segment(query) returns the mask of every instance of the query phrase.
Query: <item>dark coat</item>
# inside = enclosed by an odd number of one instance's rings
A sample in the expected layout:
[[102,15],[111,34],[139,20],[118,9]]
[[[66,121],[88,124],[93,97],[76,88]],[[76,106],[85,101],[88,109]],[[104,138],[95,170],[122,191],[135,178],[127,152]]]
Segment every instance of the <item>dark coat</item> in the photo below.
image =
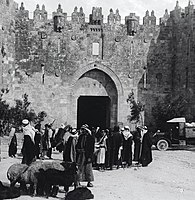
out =
[[134,146],[134,156],[133,160],[138,162],[139,161],[141,146],[141,134],[140,130],[137,130],[133,132],[133,136]]
[[47,151],[49,148],[49,136],[48,129],[45,129],[44,134],[42,136],[42,146],[43,150]]
[[92,135],[88,134],[87,135],[85,134],[81,134],[78,139],[78,141],[76,147],[78,155],[83,152],[84,152],[85,158],[85,162],[88,163],[92,163],[93,155],[94,151],[95,139]]
[[92,163],[94,151],[95,139],[92,135],[83,133],[80,135],[79,136],[78,141],[76,147],[77,151],[77,155],[78,173],[78,181],[85,181],[90,182],[94,180],[94,178],[92,168]]
[[41,137],[42,137],[40,132],[36,132],[35,135],[35,154],[37,158],[39,158],[41,143]]
[[123,136],[123,143],[122,158],[122,162],[124,162],[130,166],[132,163],[132,137],[129,137],[126,141]]
[[30,165],[35,158],[35,145],[31,139],[30,136],[26,135],[24,135],[24,141],[22,149],[23,158],[22,160],[22,164],[25,164]]
[[63,157],[63,161],[68,162],[76,162],[76,148],[77,138],[75,137],[70,136],[67,142],[64,146]]
[[151,149],[152,145],[152,141],[148,132],[146,133],[145,133],[143,137],[142,144],[141,153],[140,162],[142,165],[144,167],[151,163],[152,161],[152,151]]
[[122,146],[122,136],[119,131],[115,131],[117,132],[113,132],[113,161],[116,166],[118,163],[119,148]]
[[10,157],[14,156],[14,158],[17,152],[17,140],[16,135],[15,133],[11,140],[9,147],[9,152],[8,153]]
[[54,141],[55,139],[56,146],[56,150],[59,150],[57,151],[62,152],[64,148],[63,139],[63,137],[65,133],[65,129],[63,128],[59,128],[59,129],[56,135],[55,136]]
[[106,152],[106,167],[108,167],[112,168],[113,162],[113,135],[112,134],[108,135],[108,136],[106,140],[107,151]]

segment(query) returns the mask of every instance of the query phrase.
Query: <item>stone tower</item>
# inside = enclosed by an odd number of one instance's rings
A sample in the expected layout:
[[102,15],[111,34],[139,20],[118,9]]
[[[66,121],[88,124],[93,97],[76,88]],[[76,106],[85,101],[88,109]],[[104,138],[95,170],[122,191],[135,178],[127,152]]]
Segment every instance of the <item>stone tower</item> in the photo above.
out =
[[63,13],[63,9],[61,8],[61,4],[59,4],[57,10],[57,12],[53,12],[52,14],[54,26],[54,31],[57,32],[62,32],[62,31],[64,28],[65,21],[67,20],[67,13]]
[[92,10],[92,14],[90,14],[89,19],[90,19],[89,22],[90,24],[95,25],[99,25],[103,24],[103,19],[102,10],[101,6],[100,8],[96,7],[93,7]]

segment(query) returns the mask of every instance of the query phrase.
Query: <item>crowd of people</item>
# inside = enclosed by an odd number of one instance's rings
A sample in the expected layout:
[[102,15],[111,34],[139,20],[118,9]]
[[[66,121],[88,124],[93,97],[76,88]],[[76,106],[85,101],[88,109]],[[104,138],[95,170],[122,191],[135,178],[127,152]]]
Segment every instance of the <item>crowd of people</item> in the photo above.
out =
[[[129,125],[122,128],[116,125],[113,129],[105,129],[103,130],[99,127],[90,127],[86,124],[82,125],[79,129],[74,128],[70,125],[61,124],[60,128],[53,129],[51,124],[45,124],[44,128],[42,128],[40,123],[33,127],[27,119],[22,120],[22,126],[24,137],[21,151],[22,155],[22,163],[29,165],[37,159],[52,159],[52,152],[53,150],[61,152],[63,161],[68,162],[73,162],[77,163],[78,169],[78,182],[87,182],[87,187],[91,187],[94,185],[90,182],[94,181],[93,168],[101,171],[108,170],[117,169],[121,167],[131,167],[133,163],[137,166],[141,166],[145,167],[152,162],[152,152],[151,150],[152,142],[146,126],[138,126],[135,131],[130,131]],[[11,129],[10,135],[9,156],[14,157],[17,151],[17,141],[15,133],[15,129]]]

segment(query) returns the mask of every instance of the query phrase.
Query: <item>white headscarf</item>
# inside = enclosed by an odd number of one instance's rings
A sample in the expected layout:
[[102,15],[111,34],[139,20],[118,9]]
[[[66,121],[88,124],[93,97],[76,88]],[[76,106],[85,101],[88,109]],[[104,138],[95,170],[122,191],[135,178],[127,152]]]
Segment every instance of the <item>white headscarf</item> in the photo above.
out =
[[23,126],[23,131],[24,135],[26,135],[30,136],[31,139],[33,143],[35,142],[34,139],[35,135],[35,131],[34,127],[31,126],[29,122],[26,126],[26,124],[27,123],[23,123],[25,126]]
[[125,141],[126,140],[131,137],[132,137],[132,135],[129,129],[130,129],[127,125],[126,127],[125,125],[124,130],[122,133],[124,137]]

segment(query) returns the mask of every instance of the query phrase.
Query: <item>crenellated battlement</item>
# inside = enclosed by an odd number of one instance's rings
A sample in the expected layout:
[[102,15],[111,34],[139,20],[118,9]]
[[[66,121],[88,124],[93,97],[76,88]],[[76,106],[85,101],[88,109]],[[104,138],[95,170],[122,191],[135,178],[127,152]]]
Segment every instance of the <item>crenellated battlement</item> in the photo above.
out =
[[[107,18],[107,21],[104,21],[104,17],[102,13],[102,7],[92,7],[92,12],[89,16],[89,22],[85,22],[87,17],[82,6],[79,10],[76,6],[71,14],[71,18],[67,18],[68,14],[64,11],[59,3],[57,10],[52,13],[52,19],[48,19],[48,13],[45,5],[40,6],[38,4],[33,12],[33,18],[34,24],[41,24],[40,22],[46,22],[50,21],[50,23],[54,23],[54,31],[58,31],[63,29],[65,23],[80,24],[84,24],[88,23],[92,25],[108,24],[109,25],[118,25],[122,24],[121,18],[122,18],[120,14],[118,8],[115,13],[112,8]],[[190,19],[195,20],[195,12],[194,5],[189,0],[189,4],[183,10],[179,5],[179,1],[176,1],[176,5],[174,9],[169,14],[166,8],[165,13],[159,20],[159,25],[171,25],[173,21],[177,23],[182,23],[186,18],[189,22]],[[13,7],[13,4],[15,4],[16,13],[16,17],[19,18],[29,19],[29,11],[25,9],[24,4],[25,3],[21,3],[20,7],[12,0],[2,0],[0,6],[2,7],[6,6],[9,11],[9,7]],[[143,26],[156,26],[157,24],[156,17],[154,11],[151,11],[151,13],[147,10],[145,15],[143,18]],[[140,16],[136,16],[136,14],[130,13],[130,15],[124,17],[125,21],[124,22],[125,25],[130,24],[129,26],[134,27],[138,27],[140,24]],[[139,20],[137,21],[132,19],[136,17]]]

